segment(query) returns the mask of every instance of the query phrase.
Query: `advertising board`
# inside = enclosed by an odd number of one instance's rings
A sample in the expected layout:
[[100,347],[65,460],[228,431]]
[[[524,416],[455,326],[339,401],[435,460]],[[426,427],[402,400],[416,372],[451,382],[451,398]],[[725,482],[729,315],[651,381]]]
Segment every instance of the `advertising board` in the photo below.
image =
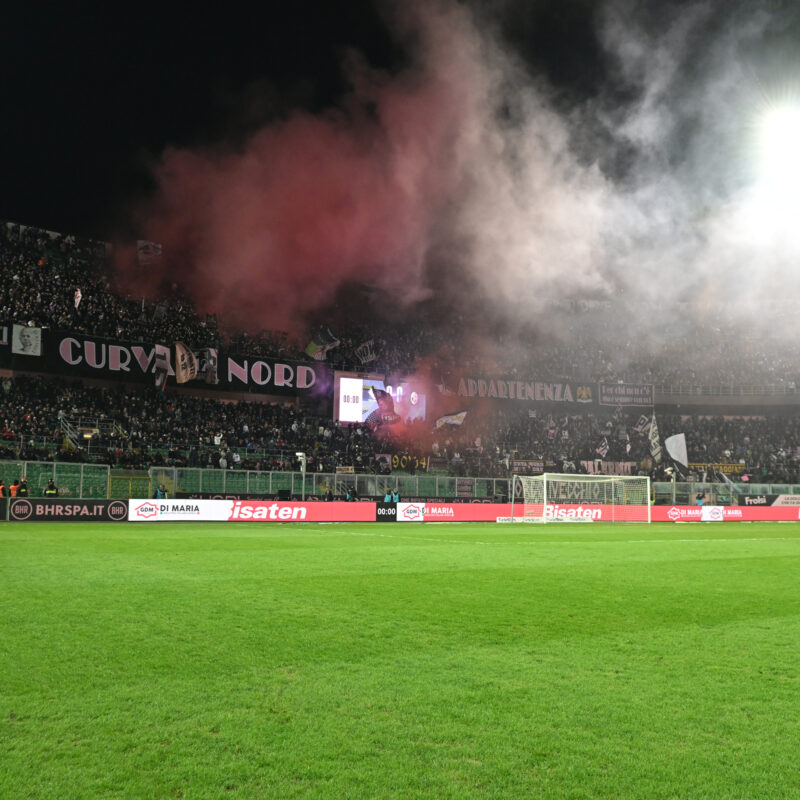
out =
[[9,521],[61,521],[84,522],[118,522],[126,520],[128,516],[128,502],[122,500],[61,498],[12,498],[9,507]]
[[376,504],[372,502],[288,502],[265,500],[242,500],[180,499],[176,500],[147,500],[130,502],[128,520],[138,522],[202,521],[241,521],[308,522],[352,522],[365,521],[374,522],[376,518]]
[[798,521],[800,517],[800,508],[785,506],[769,506],[755,507],[733,506],[653,506],[652,511],[652,522],[691,522],[714,521],[742,521],[747,522],[770,521],[783,522]]

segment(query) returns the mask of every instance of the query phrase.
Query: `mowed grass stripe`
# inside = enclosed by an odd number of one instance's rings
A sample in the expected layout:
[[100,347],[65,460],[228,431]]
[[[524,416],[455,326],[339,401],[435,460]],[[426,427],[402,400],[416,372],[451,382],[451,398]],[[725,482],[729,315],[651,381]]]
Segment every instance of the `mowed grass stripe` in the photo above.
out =
[[681,539],[697,530],[698,541],[676,542],[674,527],[577,525],[521,526],[91,525],[7,524],[0,531],[0,735],[8,747],[0,762],[0,797],[793,797],[800,783],[795,752],[800,736],[798,667],[800,652],[800,538],[791,526],[680,526]]

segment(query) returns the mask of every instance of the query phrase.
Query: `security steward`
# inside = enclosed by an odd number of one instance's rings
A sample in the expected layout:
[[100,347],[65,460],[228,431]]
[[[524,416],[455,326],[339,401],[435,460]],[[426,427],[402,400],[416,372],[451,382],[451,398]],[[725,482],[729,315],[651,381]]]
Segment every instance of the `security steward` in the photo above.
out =
[[44,490],[44,496],[47,497],[53,498],[58,496],[58,490],[54,483],[54,479],[50,479],[49,483],[47,485]]
[[5,484],[4,480],[0,477],[0,497],[7,497],[8,495],[8,491]]
[[19,485],[17,493],[17,497],[25,497],[29,496],[29,491],[26,477],[23,477]]
[[10,487],[9,486],[10,497],[13,498],[17,497],[19,488],[19,480],[15,479],[12,483]]

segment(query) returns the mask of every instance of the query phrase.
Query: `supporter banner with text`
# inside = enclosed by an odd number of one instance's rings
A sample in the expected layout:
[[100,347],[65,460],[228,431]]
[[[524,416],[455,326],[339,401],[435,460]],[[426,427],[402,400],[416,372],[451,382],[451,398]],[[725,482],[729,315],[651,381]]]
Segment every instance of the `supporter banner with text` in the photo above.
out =
[[598,383],[598,401],[600,405],[631,407],[652,407],[654,403],[654,388],[652,384],[624,384]]
[[520,401],[567,404],[591,404],[595,402],[594,396],[595,386],[573,381],[527,381],[508,379],[473,377],[459,379],[454,392],[449,388],[445,393],[452,393],[464,398],[493,398]]
[[510,459],[510,466],[513,473],[520,474],[531,474],[536,475],[545,472],[545,462],[541,459]]
[[[155,344],[106,339],[43,329],[41,333],[41,355],[36,364],[37,369],[66,376],[87,377],[142,383],[153,383],[155,370]],[[305,395],[331,392],[331,374],[328,366],[318,363],[310,364],[266,358],[241,357],[219,353],[218,357],[216,389],[241,392],[260,392],[279,395]],[[15,368],[30,368],[30,359],[12,352],[10,347],[0,347],[0,366]],[[171,363],[168,373],[170,382],[174,382],[175,370]]]
[[604,461],[597,459],[595,460],[582,460],[581,464],[586,470],[588,474],[628,475],[635,475],[639,465],[635,462],[629,461],[622,462],[618,461]]
[[731,474],[736,474],[745,473],[747,468],[745,464],[735,463],[718,463],[696,462],[690,462],[688,466],[690,470],[694,472],[713,471],[720,473]]

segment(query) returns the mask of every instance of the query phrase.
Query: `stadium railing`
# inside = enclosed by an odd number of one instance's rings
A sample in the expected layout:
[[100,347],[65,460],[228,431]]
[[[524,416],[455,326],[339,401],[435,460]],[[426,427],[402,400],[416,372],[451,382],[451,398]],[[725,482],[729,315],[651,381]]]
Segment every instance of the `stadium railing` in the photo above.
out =
[[[348,488],[355,488],[360,497],[380,497],[389,489],[397,491],[402,498],[425,497],[486,501],[505,500],[509,499],[510,481],[506,479],[463,477],[421,474],[414,476],[395,473],[388,475],[334,473],[268,472],[189,468],[152,467],[149,471],[149,482],[153,487],[163,483],[170,494],[246,494],[276,496],[283,492],[292,497],[322,497],[329,487],[337,497],[343,495]],[[708,502],[722,505],[738,503],[736,495],[763,495],[800,494],[800,484],[757,484],[737,483],[732,486],[722,483],[685,483],[660,482],[652,484],[654,502],[693,506],[699,493],[705,495]],[[138,487],[132,484],[133,491],[144,489],[147,481],[138,481]],[[145,494],[131,494],[130,497],[143,497]]]
[[161,467],[152,467],[149,471],[151,486],[157,486],[163,482],[169,493],[204,494],[259,494],[272,497],[286,491],[292,497],[321,496],[330,488],[336,496],[343,495],[348,488],[355,488],[360,497],[383,496],[388,489],[396,491],[403,497],[427,497],[490,500],[508,497],[509,480],[505,479],[428,475],[340,473],[262,472],[257,471]]
[[769,484],[736,482],[731,484],[703,482],[659,482],[653,484],[655,503],[677,505],[694,505],[698,495],[703,495],[706,503],[714,505],[738,505],[740,498],[758,495],[796,495],[800,498],[800,484],[775,483]]
[[30,497],[42,497],[48,482],[52,479],[57,487],[59,496],[86,498],[105,498],[109,496],[109,467],[104,465],[62,462],[10,461],[1,461],[0,466],[0,473],[8,488],[15,479],[27,478]]
[[653,385],[656,397],[675,396],[734,397],[744,396],[749,397],[760,397],[794,395],[800,393],[796,385],[790,383],[741,385],[733,384],[699,385],[674,383],[662,383]]

